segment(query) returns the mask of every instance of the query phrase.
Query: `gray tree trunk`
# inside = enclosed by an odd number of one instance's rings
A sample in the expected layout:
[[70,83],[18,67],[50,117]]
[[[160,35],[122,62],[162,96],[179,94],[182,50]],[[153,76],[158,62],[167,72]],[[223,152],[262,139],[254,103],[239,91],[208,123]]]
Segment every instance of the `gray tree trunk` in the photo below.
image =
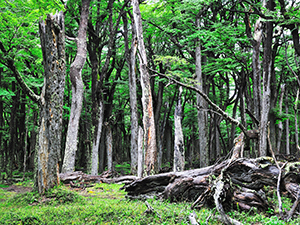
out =
[[132,40],[131,49],[129,52],[128,41],[128,32],[127,23],[128,25],[127,19],[127,15],[124,15],[123,19],[124,23],[124,29],[125,49],[127,57],[126,58],[129,69],[129,84],[130,98],[131,120],[131,148],[130,152],[131,156],[131,171],[132,175],[137,173],[138,165],[138,129],[139,131],[138,124],[137,101],[136,84],[136,74],[135,70],[136,66],[135,59],[136,61],[137,43],[136,28],[134,22],[134,20],[132,20]]
[[[286,122],[285,126],[286,124],[286,154],[288,155],[290,154],[290,150],[289,135],[290,131],[289,133],[289,119],[286,119],[285,124]],[[289,113],[288,106],[289,105],[288,98],[288,94],[286,94],[285,97],[285,111],[287,115]]]
[[99,115],[98,122],[97,131],[96,135],[94,135],[92,152],[91,165],[91,175],[97,175],[98,173],[98,157],[99,146],[102,129],[104,113],[104,105],[101,99],[99,102]]
[[156,127],[156,131],[157,147],[158,151],[157,158],[158,170],[160,170],[162,166],[163,144],[164,128],[165,122],[166,110],[164,115],[164,119],[161,124],[161,126],[159,125],[160,123],[160,115],[163,99],[163,92],[165,84],[163,82],[159,82],[159,87],[156,100],[155,119],[154,117]]
[[166,149],[166,159],[167,163],[169,163],[171,167],[171,160],[172,143],[173,143],[172,140],[172,129],[167,121],[166,130],[165,128],[166,135],[165,133]]
[[143,177],[144,157],[144,153],[143,149],[144,151],[143,144],[143,131],[142,127],[139,127],[138,140],[138,168],[137,173],[138,177]]
[[297,91],[296,97],[294,110],[295,112],[294,118],[295,116],[295,144],[297,149],[300,150],[299,146],[298,127],[298,108],[299,92],[299,88]]
[[[271,92],[271,77],[272,55],[272,48],[273,26],[273,22],[269,21],[267,21],[265,30],[266,36],[264,41],[264,45],[263,68],[263,84],[262,103],[261,108],[260,131],[260,138],[259,155],[262,156],[266,156],[267,154],[267,125],[269,117],[270,108]],[[272,0],[271,0],[269,1],[268,2],[267,7],[270,11],[272,8]]]
[[174,151],[174,156],[173,171],[175,172],[179,172],[184,170],[185,162],[185,155],[184,140],[183,136],[181,120],[182,116],[182,108],[181,101],[182,91],[182,87],[179,87],[179,92],[177,105],[175,106],[174,119],[175,132]]
[[[281,141],[283,129],[283,124],[281,120],[280,120],[278,124],[278,129],[277,146],[277,154],[279,154],[280,153]],[[279,112],[281,116],[282,113],[282,109],[283,99],[285,91],[285,84],[282,84],[281,87],[281,93],[279,101]]]
[[47,15],[46,22],[40,21],[39,28],[42,49],[45,78],[43,90],[41,95],[40,128],[38,142],[36,173],[35,187],[37,188],[39,193],[43,193],[47,190],[59,184],[59,163],[61,145],[62,123],[63,100],[65,81],[66,70],[65,59],[65,40],[64,17],[64,12],[60,12],[54,15]]
[[106,142],[107,158],[107,165],[108,171],[112,171],[113,169],[113,153],[112,136],[112,130],[109,124],[107,125],[106,126]]
[[153,108],[152,97],[149,74],[147,68],[147,61],[145,47],[143,37],[141,13],[139,8],[139,4],[138,0],[132,0],[133,8],[133,15],[136,28],[137,32],[138,48],[139,52],[139,60],[141,79],[142,95],[143,115],[144,137],[144,147],[146,155],[145,157],[146,171],[147,175],[153,174],[157,172],[157,158],[156,137],[155,126]]
[[79,123],[82,108],[83,92],[83,84],[81,76],[81,73],[86,60],[87,54],[87,47],[86,34],[88,22],[90,0],[82,0],[82,8],[80,22],[78,32],[78,36],[75,40],[77,44],[77,53],[74,61],[71,65],[70,70],[70,78],[72,86],[72,99],[70,116],[67,133],[66,142],[65,152],[62,169],[62,173],[73,172],[75,169],[75,160],[77,148],[77,142]]
[[[198,119],[199,135],[199,142],[200,150],[199,148],[200,156],[200,168],[205,167],[209,165],[209,155],[208,151],[207,134],[207,113],[202,109],[207,109],[207,103],[203,98],[203,97],[198,94],[197,95],[198,114],[197,119]],[[196,50],[196,75],[197,83],[196,87],[201,91],[203,92],[204,88],[204,87],[201,62],[201,48],[200,43],[197,43]],[[198,17],[196,20],[196,24],[199,29],[200,27],[200,21]]]
[[260,17],[256,22],[255,26],[255,30],[253,40],[254,38],[253,49],[252,60],[253,80],[253,96],[254,110],[254,114],[255,118],[259,121],[260,119],[260,115],[261,103],[260,105],[261,99],[261,69],[259,57],[260,51],[260,47],[262,39],[262,25]]

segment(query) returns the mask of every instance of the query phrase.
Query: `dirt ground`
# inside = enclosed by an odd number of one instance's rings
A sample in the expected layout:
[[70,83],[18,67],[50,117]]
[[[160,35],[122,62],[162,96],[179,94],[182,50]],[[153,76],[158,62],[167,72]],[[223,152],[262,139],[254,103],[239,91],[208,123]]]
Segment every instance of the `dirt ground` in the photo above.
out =
[[19,193],[23,193],[32,191],[33,188],[31,187],[27,187],[16,185],[11,185],[11,186],[4,188],[0,188],[7,191]]

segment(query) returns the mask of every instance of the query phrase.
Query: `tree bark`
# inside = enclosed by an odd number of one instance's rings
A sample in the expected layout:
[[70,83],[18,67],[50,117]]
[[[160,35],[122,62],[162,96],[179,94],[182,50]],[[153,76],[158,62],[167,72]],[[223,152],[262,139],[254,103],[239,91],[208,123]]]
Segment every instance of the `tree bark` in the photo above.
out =
[[77,38],[75,39],[77,46],[77,53],[74,61],[71,65],[70,70],[70,78],[72,85],[72,99],[70,116],[67,133],[66,142],[65,152],[62,169],[63,173],[75,171],[75,160],[77,148],[77,141],[80,117],[82,109],[83,91],[83,84],[81,74],[84,65],[86,60],[87,54],[87,45],[86,36],[88,21],[90,0],[82,0],[81,15]]
[[298,111],[299,113],[298,108],[299,92],[299,88],[297,91],[295,103],[294,109],[295,113],[294,115],[295,119],[295,144],[298,151],[300,150],[299,143],[298,125]]
[[19,91],[14,90],[17,88],[15,87],[15,82],[12,82],[12,90],[14,93],[16,92],[16,95],[12,97],[12,104],[10,117],[9,132],[10,133],[9,138],[9,143],[8,148],[9,152],[8,156],[9,160],[9,164],[8,177],[12,178],[12,173],[14,169],[15,158],[17,139],[17,127],[16,121],[17,117],[16,112],[17,114],[17,106],[19,102]]
[[260,120],[260,116],[261,104],[260,105],[261,99],[261,69],[259,57],[260,53],[260,47],[262,39],[262,25],[260,17],[256,22],[255,27],[254,35],[253,40],[254,38],[253,49],[252,60],[253,80],[253,93],[254,113],[254,117],[258,120]]
[[146,170],[147,175],[149,175],[157,172],[157,158],[156,137],[155,126],[153,109],[152,96],[151,91],[149,74],[147,68],[147,61],[145,47],[143,37],[142,23],[141,14],[139,7],[139,2],[136,0],[132,0],[133,8],[133,15],[136,28],[137,32],[138,48],[139,52],[139,60],[141,79],[142,95],[143,113],[144,139],[144,147],[146,154],[145,158]]
[[142,127],[139,127],[138,140],[138,162],[137,175],[139,178],[143,177],[144,163],[144,155],[143,140],[143,136],[144,136]]
[[[272,48],[273,26],[273,22],[269,21],[268,21],[264,24],[266,24],[266,32],[265,30],[266,36],[264,42],[264,46],[263,69],[263,87],[261,112],[260,127],[260,141],[259,152],[260,156],[266,156],[267,154],[267,125],[269,117],[270,108],[271,94],[271,76],[272,70],[271,72],[272,60]],[[273,8],[273,0],[269,0],[266,6],[268,10],[272,10]]]
[[[286,119],[285,124],[286,122],[285,126],[286,124],[286,154],[289,155],[290,153],[290,145],[289,138],[290,140],[289,135],[290,134],[289,127],[289,119]],[[289,103],[288,94],[286,94],[285,97],[285,109],[287,115],[289,112],[288,107]]]
[[128,42],[128,30],[127,26],[128,22],[127,19],[127,15],[123,15],[124,27],[125,50],[127,63],[129,68],[129,86],[130,98],[131,120],[131,148],[130,152],[131,158],[131,173],[136,175],[138,167],[138,136],[139,138],[138,129],[139,131],[138,124],[137,102],[136,83],[136,74],[135,70],[136,66],[135,59],[136,61],[137,41],[136,30],[135,23],[133,19],[131,20],[132,34],[132,39],[131,48],[129,51]]
[[64,17],[64,12],[60,12],[54,15],[47,15],[46,22],[40,21],[39,26],[39,30],[41,38],[41,43],[43,55],[43,59],[45,78],[43,90],[41,96],[40,130],[39,133],[39,144],[37,156],[37,161],[35,187],[37,188],[39,193],[43,193],[54,186],[59,184],[59,164],[58,164],[60,156],[62,125],[63,97],[64,93],[65,77],[66,73],[65,56],[65,40]]
[[[281,141],[283,129],[283,124],[281,120],[280,120],[278,124],[278,130],[277,145],[277,149],[276,153],[278,154],[280,153]],[[281,116],[282,113],[282,109],[283,99],[285,91],[285,84],[282,84],[281,87],[281,92],[279,102],[279,112]]]
[[179,87],[179,92],[177,105],[175,106],[174,119],[175,136],[174,145],[174,156],[173,171],[175,172],[179,172],[184,170],[185,162],[185,156],[184,139],[183,135],[181,122],[182,116],[182,108],[181,101],[182,91],[182,87]]
[[112,140],[113,142],[112,137],[112,130],[109,124],[106,124],[106,142],[107,158],[107,165],[108,171],[113,171],[114,167],[113,169],[113,149]]
[[[204,109],[207,109],[207,103],[203,98],[201,95],[197,94],[198,116],[197,115],[199,131],[200,161],[200,168],[204,167],[209,165],[209,156],[207,140],[207,112],[204,111]],[[201,57],[201,47],[199,41],[197,41],[196,46],[195,54],[196,58],[196,71],[195,71],[197,79],[197,83],[196,87],[202,92],[204,92],[204,81],[202,72]],[[199,30],[200,28],[200,20],[198,17],[196,20],[196,25]]]
[[97,175],[98,173],[98,157],[99,146],[102,129],[103,122],[104,118],[104,106],[102,100],[100,100],[99,103],[99,115],[97,129],[95,136],[94,134],[93,145],[91,163],[91,175]]

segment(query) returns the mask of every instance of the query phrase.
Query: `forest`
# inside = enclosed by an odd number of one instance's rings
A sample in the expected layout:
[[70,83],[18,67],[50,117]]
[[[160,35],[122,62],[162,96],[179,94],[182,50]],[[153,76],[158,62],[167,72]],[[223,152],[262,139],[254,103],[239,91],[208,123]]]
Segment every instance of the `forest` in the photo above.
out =
[[[171,201],[193,201],[192,209],[202,205],[214,205],[224,224],[240,224],[225,213],[234,209],[248,210],[253,207],[266,212],[270,206],[260,192],[267,186],[277,193],[279,208],[278,214],[282,220],[287,221],[299,214],[300,182],[299,109],[300,42],[299,38],[300,4],[299,0],[140,0],[52,0],[1,0],[0,8],[0,182],[13,182],[15,173],[32,174],[34,190],[43,195],[62,183],[76,187],[74,183],[83,181],[111,183],[118,176],[127,176],[124,189],[132,199],[153,193]],[[295,203],[288,213],[282,212],[281,198],[283,192]]]

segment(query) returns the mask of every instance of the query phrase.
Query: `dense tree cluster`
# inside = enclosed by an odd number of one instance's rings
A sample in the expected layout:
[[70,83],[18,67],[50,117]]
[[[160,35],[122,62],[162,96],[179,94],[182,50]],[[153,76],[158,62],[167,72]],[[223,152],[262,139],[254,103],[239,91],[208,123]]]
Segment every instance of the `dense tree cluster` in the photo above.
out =
[[[130,163],[132,174],[138,173],[138,162],[145,161],[145,174],[154,174],[166,166],[175,170],[204,167],[228,156],[239,139],[241,131],[249,137],[248,129],[259,133],[258,138],[246,140],[240,149],[246,157],[268,156],[270,147],[278,154],[299,154],[298,128],[299,68],[300,44],[299,40],[300,2],[281,0],[246,1],[222,0],[164,0],[150,1],[108,0],[75,0],[46,2],[42,1],[7,1],[0,2],[0,169],[11,178],[13,170],[37,170],[37,186],[42,187],[41,178],[50,179],[47,174],[80,170],[95,175],[107,169],[113,171],[115,164]],[[54,161],[46,165],[34,165],[35,157],[37,162],[55,157]],[[268,126],[270,130],[270,145],[267,140]],[[47,37],[42,33],[49,26]],[[56,71],[66,71],[65,75]],[[50,38],[53,43],[50,48]]]

